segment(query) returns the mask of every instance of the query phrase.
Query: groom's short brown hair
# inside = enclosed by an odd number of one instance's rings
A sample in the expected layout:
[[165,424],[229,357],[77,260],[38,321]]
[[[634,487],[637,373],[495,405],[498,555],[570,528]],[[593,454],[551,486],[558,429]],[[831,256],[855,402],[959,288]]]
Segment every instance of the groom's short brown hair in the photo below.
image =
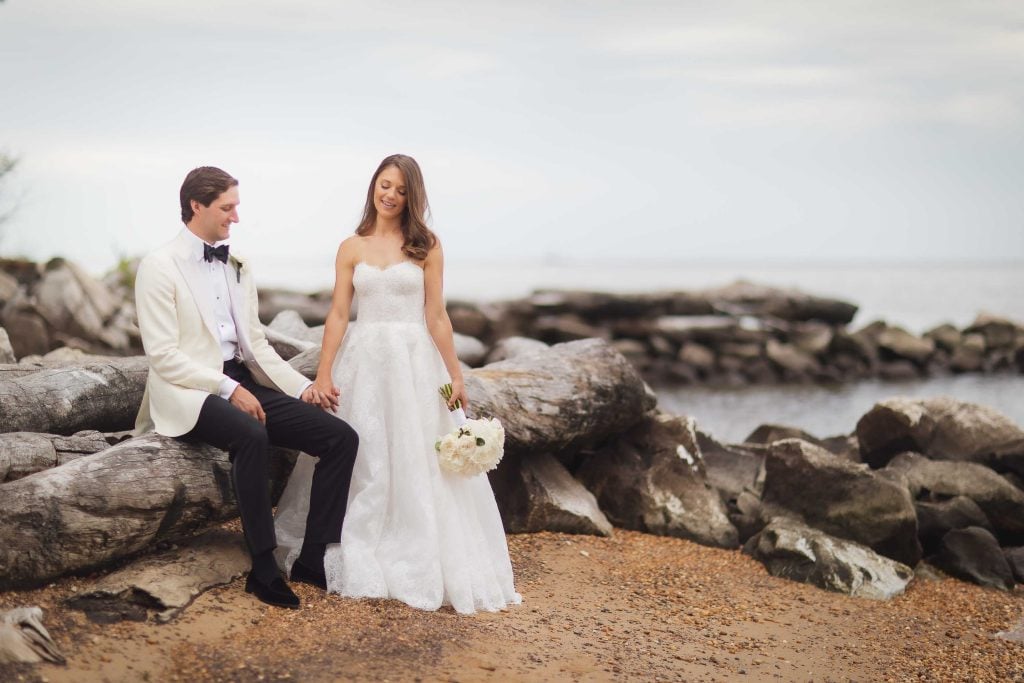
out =
[[194,215],[190,201],[194,200],[207,207],[218,197],[229,188],[238,185],[238,180],[219,168],[208,166],[202,166],[194,169],[188,173],[180,189],[180,198],[181,216],[183,223],[188,224]]

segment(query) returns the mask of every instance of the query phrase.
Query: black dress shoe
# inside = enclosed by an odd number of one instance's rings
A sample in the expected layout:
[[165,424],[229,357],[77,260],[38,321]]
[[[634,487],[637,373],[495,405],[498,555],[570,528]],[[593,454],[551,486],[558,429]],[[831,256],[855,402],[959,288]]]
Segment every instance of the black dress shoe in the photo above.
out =
[[293,582],[299,582],[309,584],[317,587],[323,590],[327,591],[326,577],[323,571],[318,572],[307,567],[298,561],[295,561],[292,566],[290,578]]
[[270,605],[298,610],[300,603],[299,599],[283,579],[279,576],[275,578],[268,584],[263,583],[250,572],[246,579],[245,592],[254,594],[260,601]]

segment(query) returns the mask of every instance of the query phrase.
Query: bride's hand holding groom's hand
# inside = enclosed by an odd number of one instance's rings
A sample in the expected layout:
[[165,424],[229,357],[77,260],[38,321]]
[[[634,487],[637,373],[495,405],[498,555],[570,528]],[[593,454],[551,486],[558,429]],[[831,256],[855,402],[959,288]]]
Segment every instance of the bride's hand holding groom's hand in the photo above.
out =
[[318,405],[325,410],[337,410],[339,403],[340,390],[329,380],[318,377],[313,384],[308,387],[302,396],[302,400],[314,404]]

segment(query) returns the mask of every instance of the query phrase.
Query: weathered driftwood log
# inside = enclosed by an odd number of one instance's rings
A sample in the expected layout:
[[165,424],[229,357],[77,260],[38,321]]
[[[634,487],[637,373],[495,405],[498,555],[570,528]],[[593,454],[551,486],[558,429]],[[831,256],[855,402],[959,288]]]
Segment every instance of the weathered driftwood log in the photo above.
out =
[[[227,453],[210,447],[192,445],[151,433],[119,444],[101,452],[0,486],[0,590],[41,585],[60,575],[97,568],[113,560],[140,552],[156,542],[182,540],[209,526],[237,515]],[[275,466],[279,472],[289,452],[275,451]]]
[[0,433],[22,431],[69,435],[82,430],[117,431],[132,428],[143,395],[148,365],[145,357],[136,356],[102,362],[40,370],[12,379],[0,380]]
[[0,483],[21,478],[40,471],[64,464],[82,456],[105,450],[110,444],[103,433],[94,431],[83,431],[71,436],[64,436],[23,432],[0,434]]
[[465,380],[472,414],[498,417],[502,421],[506,434],[506,451],[527,456],[532,453],[574,454],[578,450],[596,445],[636,424],[657,403],[633,366],[607,342],[595,338],[555,345],[548,350],[495,363],[467,372]]
[[0,382],[11,380],[37,372],[42,369],[39,365],[10,363],[0,364]]

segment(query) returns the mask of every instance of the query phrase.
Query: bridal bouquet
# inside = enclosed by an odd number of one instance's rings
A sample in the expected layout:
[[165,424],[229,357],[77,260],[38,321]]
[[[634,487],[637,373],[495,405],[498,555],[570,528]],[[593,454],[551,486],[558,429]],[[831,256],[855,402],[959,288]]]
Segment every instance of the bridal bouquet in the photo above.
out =
[[[452,432],[437,439],[435,449],[438,453],[440,466],[447,471],[468,476],[472,476],[486,472],[495,468],[503,456],[505,433],[499,420],[491,418],[467,419],[458,401],[452,414],[457,426]],[[446,401],[450,399],[452,392],[452,384],[446,384],[439,389],[439,393]]]

